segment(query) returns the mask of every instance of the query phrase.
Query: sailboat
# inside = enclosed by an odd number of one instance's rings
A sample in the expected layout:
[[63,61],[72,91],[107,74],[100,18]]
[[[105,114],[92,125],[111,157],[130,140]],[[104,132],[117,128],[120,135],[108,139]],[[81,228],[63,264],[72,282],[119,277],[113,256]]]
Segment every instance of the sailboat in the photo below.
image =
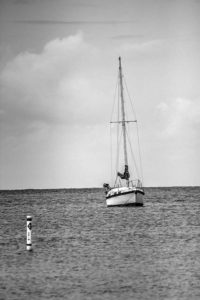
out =
[[143,206],[143,197],[145,193],[142,184],[142,180],[138,178],[131,179],[132,175],[129,169],[129,161],[127,147],[128,131],[127,129],[128,123],[134,122],[137,123],[137,120],[126,120],[126,114],[125,105],[123,81],[124,77],[123,78],[122,68],[121,57],[119,57],[119,75],[118,79],[119,83],[119,92],[121,105],[121,113],[122,114],[118,113],[118,120],[110,123],[115,123],[119,126],[121,126],[123,139],[123,158],[124,172],[122,173],[117,171],[116,176],[115,183],[113,187],[106,183],[105,182],[103,186],[105,191],[106,197],[106,203],[108,207],[115,206]]

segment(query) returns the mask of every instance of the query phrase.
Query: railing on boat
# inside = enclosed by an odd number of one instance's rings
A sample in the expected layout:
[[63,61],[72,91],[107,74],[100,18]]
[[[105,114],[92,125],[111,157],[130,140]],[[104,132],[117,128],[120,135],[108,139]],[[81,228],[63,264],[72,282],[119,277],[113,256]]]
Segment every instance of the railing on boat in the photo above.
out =
[[[129,187],[143,188],[142,187],[142,182],[138,179],[133,180],[129,181]],[[122,184],[118,184],[118,185],[113,186],[117,188],[123,187],[122,186]]]
[[[138,179],[133,180],[129,181],[129,187],[138,188],[142,188],[142,182]],[[119,184],[114,186],[113,188],[110,187],[109,184],[105,183],[103,186],[105,190],[106,195],[111,189],[115,188],[119,188],[123,186]]]
[[134,180],[129,181],[129,186],[135,187],[142,188],[142,182],[138,179]]

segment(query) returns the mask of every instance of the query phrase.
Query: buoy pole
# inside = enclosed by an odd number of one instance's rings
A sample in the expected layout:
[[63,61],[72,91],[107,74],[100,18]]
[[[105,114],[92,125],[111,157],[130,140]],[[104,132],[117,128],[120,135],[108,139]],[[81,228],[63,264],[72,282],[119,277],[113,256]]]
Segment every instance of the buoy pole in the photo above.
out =
[[31,238],[32,222],[32,218],[31,216],[27,216],[27,250],[30,250],[28,251],[32,250],[32,243]]

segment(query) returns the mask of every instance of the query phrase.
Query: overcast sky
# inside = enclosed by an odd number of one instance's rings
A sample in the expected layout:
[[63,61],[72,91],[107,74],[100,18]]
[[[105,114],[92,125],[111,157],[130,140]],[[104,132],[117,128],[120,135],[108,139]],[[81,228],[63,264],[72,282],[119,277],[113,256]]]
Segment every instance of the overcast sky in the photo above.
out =
[[200,23],[200,1],[193,0],[35,0],[0,0],[0,185],[0,189],[37,188],[93,187],[99,187],[110,179],[110,157],[109,124],[118,69],[118,55],[122,56],[123,68],[130,95],[133,99],[139,125],[144,179],[144,186],[200,185]]

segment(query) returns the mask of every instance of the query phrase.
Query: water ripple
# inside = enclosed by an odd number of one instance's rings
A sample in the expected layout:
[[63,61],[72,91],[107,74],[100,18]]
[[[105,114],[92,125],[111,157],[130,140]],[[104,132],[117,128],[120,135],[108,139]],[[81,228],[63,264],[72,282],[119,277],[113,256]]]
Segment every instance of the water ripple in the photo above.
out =
[[[200,257],[199,253],[200,243],[200,188],[146,188],[145,206],[137,208],[106,208],[103,191],[99,189],[1,191],[0,196],[1,209],[0,216],[0,299],[76,299],[98,300],[115,299],[179,299],[183,300],[194,299],[199,299],[200,293]],[[33,217],[33,229],[32,234],[33,252],[26,251],[26,217],[30,213]]]

